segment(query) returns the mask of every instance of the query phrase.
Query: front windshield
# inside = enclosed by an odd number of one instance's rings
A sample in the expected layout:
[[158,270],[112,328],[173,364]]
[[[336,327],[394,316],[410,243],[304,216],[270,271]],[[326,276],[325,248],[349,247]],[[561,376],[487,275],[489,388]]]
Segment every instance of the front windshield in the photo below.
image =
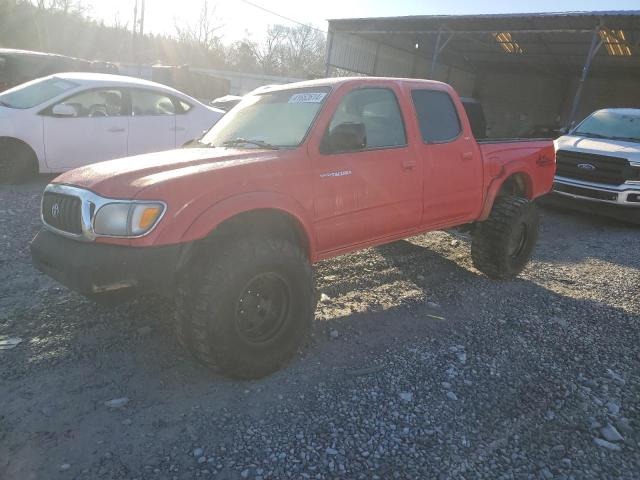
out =
[[77,84],[69,81],[53,77],[35,80],[13,88],[8,90],[0,95],[0,105],[11,108],[24,109],[32,108],[65,92],[78,86]]
[[618,111],[599,111],[594,113],[582,122],[575,130],[572,134],[590,137],[622,140],[634,142],[640,142],[640,112],[635,114],[625,113]]
[[201,139],[200,143],[216,146],[248,146],[252,148],[268,147],[277,148],[298,147],[303,141],[312,123],[329,93],[329,87],[315,87],[257,94],[246,97],[235,107],[231,110]]

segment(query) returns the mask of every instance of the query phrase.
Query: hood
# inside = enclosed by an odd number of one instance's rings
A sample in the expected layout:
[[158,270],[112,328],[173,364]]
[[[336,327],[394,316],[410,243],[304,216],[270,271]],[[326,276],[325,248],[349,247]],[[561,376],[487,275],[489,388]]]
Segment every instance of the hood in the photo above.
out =
[[184,148],[161,152],[141,155],[102,162],[75,169],[65,173],[56,178],[53,182],[86,188],[106,197],[119,198],[134,198],[141,190],[187,176],[202,175],[212,171],[231,168],[251,163],[266,161],[279,158],[279,151],[269,150],[243,150],[224,148]]
[[205,104],[204,106],[210,111],[215,113],[219,115],[221,117],[226,114],[226,111],[219,108],[208,105]]
[[10,108],[0,105],[0,119],[7,118],[9,118],[14,111],[15,113],[15,109]]
[[556,146],[556,150],[565,150],[604,155],[608,155],[625,158],[630,161],[640,163],[640,143],[616,140],[590,138],[571,135],[567,135],[559,138],[555,141]]

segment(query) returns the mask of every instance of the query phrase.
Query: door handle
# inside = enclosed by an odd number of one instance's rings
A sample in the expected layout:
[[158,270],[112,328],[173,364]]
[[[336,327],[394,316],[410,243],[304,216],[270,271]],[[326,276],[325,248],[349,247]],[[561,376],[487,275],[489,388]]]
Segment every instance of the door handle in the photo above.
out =
[[125,131],[125,128],[111,128],[107,130],[107,131],[111,133],[120,133]]
[[184,131],[187,129],[184,127],[174,127],[169,130],[173,131]]
[[471,160],[473,157],[473,152],[465,152],[461,154],[462,161],[463,160]]
[[402,163],[403,168],[407,170],[413,169],[417,166],[417,162],[414,160],[403,160]]

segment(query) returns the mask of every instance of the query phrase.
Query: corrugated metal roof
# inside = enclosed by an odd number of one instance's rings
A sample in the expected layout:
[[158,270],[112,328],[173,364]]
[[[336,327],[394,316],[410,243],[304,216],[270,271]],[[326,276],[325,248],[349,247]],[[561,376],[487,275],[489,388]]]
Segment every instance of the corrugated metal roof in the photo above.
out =
[[[595,33],[604,42],[593,62],[593,74],[614,74],[623,72],[640,74],[640,10],[632,11],[618,11],[460,15],[417,16],[339,19],[329,20],[329,29],[333,38],[328,56],[331,65],[368,74],[388,73],[396,67],[405,74],[430,61],[440,35],[440,41],[448,40],[437,61],[472,73],[492,69],[512,70],[526,68],[559,75],[579,71],[582,67]],[[380,51],[388,53],[381,57]]]

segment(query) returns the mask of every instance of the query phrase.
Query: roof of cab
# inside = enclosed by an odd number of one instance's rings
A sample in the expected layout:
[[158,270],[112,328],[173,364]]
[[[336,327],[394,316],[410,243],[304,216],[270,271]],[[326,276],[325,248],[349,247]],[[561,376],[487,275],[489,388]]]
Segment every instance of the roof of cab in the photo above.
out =
[[364,84],[369,83],[374,84],[378,84],[386,82],[391,82],[400,84],[403,83],[414,85],[430,86],[441,88],[445,86],[451,88],[448,84],[439,81],[409,78],[383,77],[336,77],[332,78],[326,78],[276,85],[270,85],[258,88],[251,93],[256,94],[302,88],[323,87],[335,87],[349,83],[355,83]]

